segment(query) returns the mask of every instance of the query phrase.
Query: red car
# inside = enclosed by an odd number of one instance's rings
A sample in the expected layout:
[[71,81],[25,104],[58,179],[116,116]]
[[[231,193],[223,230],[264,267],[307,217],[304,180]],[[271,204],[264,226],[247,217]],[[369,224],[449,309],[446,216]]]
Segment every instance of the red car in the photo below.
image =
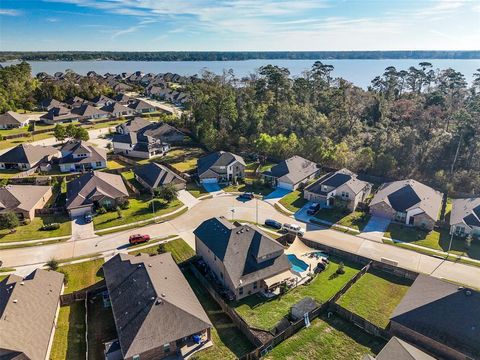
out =
[[147,242],[150,240],[150,236],[149,235],[145,235],[135,234],[136,235],[131,235],[129,238],[129,243],[133,245],[133,244],[137,244]]

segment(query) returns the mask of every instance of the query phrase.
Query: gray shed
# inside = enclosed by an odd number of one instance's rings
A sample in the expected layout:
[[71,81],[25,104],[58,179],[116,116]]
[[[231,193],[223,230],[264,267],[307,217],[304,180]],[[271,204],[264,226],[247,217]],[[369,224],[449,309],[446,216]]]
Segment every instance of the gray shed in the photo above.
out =
[[303,318],[305,313],[308,313],[315,309],[318,305],[314,299],[310,297],[306,297],[295,304],[291,307],[290,314],[292,321],[297,321]]

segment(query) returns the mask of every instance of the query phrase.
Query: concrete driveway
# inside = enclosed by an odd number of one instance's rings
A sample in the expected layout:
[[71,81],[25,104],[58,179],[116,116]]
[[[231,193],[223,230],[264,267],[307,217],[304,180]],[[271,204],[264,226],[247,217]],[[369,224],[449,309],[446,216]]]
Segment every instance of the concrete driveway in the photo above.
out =
[[274,204],[276,203],[282,198],[291,192],[291,190],[284,189],[280,188],[276,188],[278,189],[273,190],[270,194],[266,195],[263,200],[273,205]]
[[294,214],[295,219],[302,222],[309,223],[311,218],[314,216],[307,214],[308,208],[314,203],[309,201],[300,209]]
[[391,221],[388,219],[375,216],[372,216],[360,235],[363,238],[374,241],[379,242],[383,242],[382,238],[389,225]]
[[89,223],[85,223],[84,216],[80,216],[75,218],[72,221],[72,238],[74,241],[79,240],[87,239],[91,238],[96,237],[94,229],[93,221]]
[[183,204],[189,208],[191,208],[196,205],[199,201],[199,200],[192,195],[187,191],[183,189],[178,191],[178,198]]

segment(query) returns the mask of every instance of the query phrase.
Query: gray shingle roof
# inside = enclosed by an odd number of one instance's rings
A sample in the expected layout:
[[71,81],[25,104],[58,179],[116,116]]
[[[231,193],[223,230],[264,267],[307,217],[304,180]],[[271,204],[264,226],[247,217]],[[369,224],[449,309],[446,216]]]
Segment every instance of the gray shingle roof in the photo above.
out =
[[47,193],[51,188],[50,186],[28,185],[8,185],[5,187],[0,188],[0,211],[5,210],[11,210],[20,209],[26,211],[30,211]]
[[73,108],[71,111],[72,114],[76,114],[80,116],[87,117],[91,117],[97,115],[105,115],[108,113],[91,105],[87,104],[83,104],[78,107]]
[[[84,141],[69,141],[61,149],[62,153],[66,153],[70,152],[70,154],[61,158],[59,162],[61,164],[68,164],[72,163],[79,164],[97,162],[107,162],[107,154],[106,150],[102,148],[96,147],[89,143]],[[88,157],[74,158],[73,155],[83,154],[84,153],[88,154]]]
[[210,321],[182,273],[174,261],[170,253],[153,256],[144,255],[134,256],[120,253],[105,263],[103,267],[120,344],[124,358],[143,353],[166,344],[200,332],[212,326]]
[[172,183],[176,184],[181,183],[185,183],[186,181],[163,165],[153,162],[135,168],[133,171],[138,176],[152,188],[155,188]]
[[158,123],[151,123],[139,130],[139,133],[146,136],[150,136],[157,139],[164,141],[164,138],[170,136],[185,136],[182,132],[169,124],[157,122]]
[[357,194],[370,184],[357,178],[357,175],[347,169],[342,169],[335,172],[328,173],[307,187],[306,190],[310,192],[322,195],[326,195],[328,193],[322,190],[322,185],[325,185],[329,187],[333,187],[335,189],[345,184],[347,186],[356,194]]
[[113,102],[100,108],[100,110],[110,113],[127,113],[132,111],[133,110],[117,102]]
[[15,275],[11,275],[0,282],[0,349],[10,350],[11,354],[0,353],[10,359],[10,355],[23,353],[25,358],[31,360],[44,360],[46,356],[63,282],[63,274],[56,272],[37,269],[25,278]]
[[129,105],[130,108],[136,110],[140,110],[156,108],[154,106],[142,100],[139,100]]
[[427,354],[421,350],[410,344],[394,336],[390,340],[380,352],[374,359],[377,360],[435,360],[435,358]]
[[[201,241],[222,261],[229,276],[233,284],[238,287],[244,284],[267,278],[290,269],[290,264],[287,257],[284,253],[284,249],[282,245],[264,233],[256,227],[248,225],[236,227],[224,218],[212,218],[203,222],[194,232],[197,237]],[[262,259],[265,255],[267,258]]]
[[442,194],[439,192],[417,181],[410,179],[407,180],[397,181],[383,184],[375,195],[370,204],[372,206],[378,203],[383,202],[392,207],[394,210],[403,212],[417,207],[424,211],[428,216],[437,221],[442,201]]
[[212,153],[198,159],[197,164],[198,171],[198,175],[201,175],[207,171],[214,166],[227,166],[236,161],[245,166],[245,162],[241,156],[228,152],[220,151]]
[[455,284],[433,277],[420,274],[396,308],[389,319],[437,341],[460,351],[468,351],[476,358],[480,358],[480,292],[465,289]]
[[450,218],[450,225],[458,224],[463,222],[469,226],[473,226],[480,227],[480,197],[476,198],[456,199],[452,200],[452,208]]
[[0,156],[0,162],[5,163],[27,163],[33,166],[43,159],[48,156],[55,155],[59,155],[59,151],[53,147],[49,146],[45,146],[25,144],[20,144]]
[[26,122],[31,118],[30,115],[26,114],[19,114],[15,112],[11,111],[7,111],[6,113],[2,114],[0,114],[0,124],[3,125],[9,125],[18,126]]
[[315,163],[303,158],[299,156],[294,156],[288,159],[287,159],[272,167],[271,169],[261,173],[266,176],[270,176],[278,179],[278,181],[283,182],[289,183],[294,185],[314,174],[319,170]]
[[[124,131],[125,133],[132,132],[136,132],[143,128],[148,126],[151,125],[151,122],[141,117],[135,117],[134,119],[126,121],[126,122],[117,126],[117,128],[121,127]],[[127,109],[131,110],[130,108]]]

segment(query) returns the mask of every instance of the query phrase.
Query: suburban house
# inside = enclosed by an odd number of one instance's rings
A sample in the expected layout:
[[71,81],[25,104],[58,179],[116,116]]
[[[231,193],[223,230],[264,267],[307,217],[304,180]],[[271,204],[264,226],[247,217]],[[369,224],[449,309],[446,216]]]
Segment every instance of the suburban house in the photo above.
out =
[[13,111],[7,111],[6,113],[2,114],[0,114],[0,129],[5,129],[20,128],[26,126],[32,119],[31,115],[25,114],[19,114]]
[[42,209],[52,196],[52,186],[22,185],[8,185],[4,187],[0,187],[0,214],[9,211],[13,212],[22,220],[27,219],[32,220],[35,216],[35,209]]
[[198,159],[197,164],[197,173],[201,183],[218,183],[235,181],[237,179],[243,179],[245,176],[245,169],[246,165],[244,159],[240,156],[229,152],[219,151],[210,154]]
[[88,103],[88,101],[78,96],[73,97],[75,98],[68,99],[65,103],[73,108],[73,107],[77,107],[82,105]]
[[46,114],[40,116],[40,120],[47,124],[53,125],[59,123],[69,123],[77,121],[81,118],[79,115],[70,111],[71,110],[62,106],[57,106],[55,107],[51,107]]
[[443,359],[480,359],[480,292],[430,276],[420,274],[416,279],[394,311],[390,318],[390,325],[389,329],[392,334],[418,346]]
[[164,144],[159,140],[149,136],[146,136],[136,132],[131,132],[124,135],[117,134],[113,136],[112,141],[114,153],[136,158],[150,159],[150,158],[161,155],[170,149],[169,144]]
[[184,133],[172,126],[166,123],[158,122],[154,122],[156,123],[151,123],[146,127],[139,130],[139,133],[162,141],[162,143],[182,143],[185,137]]
[[140,184],[151,191],[156,188],[169,184],[173,184],[177,190],[185,189],[186,185],[186,180],[185,180],[174,172],[163,165],[158,163],[153,162],[134,168],[133,173],[134,171],[135,178]]
[[[199,350],[210,342],[212,324],[187,281],[169,253],[165,253],[154,256],[143,254],[139,256],[124,254],[117,254],[103,265],[103,269],[114,320],[117,331],[118,355],[113,353],[107,353],[107,358],[132,360],[147,359],[161,359],[171,356],[185,354],[186,350]],[[201,344],[194,342],[200,338]]]
[[83,104],[77,107],[76,107],[71,110],[71,114],[77,114],[80,120],[85,120],[104,119],[109,117],[109,113],[108,113],[93,106],[88,104]]
[[67,107],[67,104],[66,104],[55,99],[44,99],[40,104],[41,109],[45,111],[49,111],[51,108],[56,107]]
[[294,156],[281,162],[274,166],[269,170],[262,172],[262,176],[265,182],[269,183],[274,187],[290,190],[295,190],[300,186],[315,178],[319,172],[319,169],[316,163],[303,158],[299,156]]
[[59,161],[60,172],[74,172],[105,168],[107,165],[107,157],[106,150],[102,148],[96,147],[84,141],[72,141],[68,141],[61,149],[62,158]]
[[90,101],[93,105],[100,108],[113,103],[115,102],[114,100],[108,97],[103,95],[98,95],[100,96],[97,96]]
[[123,116],[129,116],[133,114],[135,110],[133,110],[128,107],[121,104],[117,102],[112,102],[100,108],[100,110],[111,114],[109,115],[116,118]]
[[69,214],[72,218],[84,215],[88,213],[92,213],[95,207],[104,207],[109,208],[116,207],[118,202],[124,199],[128,198],[129,194],[121,176],[104,172],[92,171],[85,174],[67,183],[67,189],[66,208]]
[[132,132],[137,132],[142,129],[152,124],[150,121],[144,118],[140,117],[134,117],[136,118],[126,121],[126,122],[116,126],[116,132],[123,135]]
[[131,103],[136,101],[135,99],[128,96],[128,95],[123,94],[119,94],[115,96],[114,95],[113,100],[114,100],[118,102],[123,105],[127,105]]
[[412,345],[394,336],[393,336],[378,354],[376,357],[369,355],[365,355],[362,360],[435,360],[435,358],[429,355],[423,351]]
[[60,296],[63,291],[63,283],[64,275],[58,272],[37,269],[24,278],[17,275],[10,275],[0,282],[0,358],[16,360],[49,360],[50,352],[53,341],[60,303]]
[[136,100],[138,101],[129,104],[128,106],[132,109],[137,113],[141,114],[142,113],[146,113],[153,112],[156,110],[155,106],[152,105],[142,100]]
[[12,169],[27,170],[40,165],[43,163],[49,163],[54,158],[61,158],[61,153],[56,148],[49,146],[45,146],[25,144],[20,144],[0,156],[0,169]]
[[371,192],[372,184],[358,179],[356,174],[346,169],[341,170],[329,173],[319,179],[304,189],[304,198],[309,201],[315,202],[320,204],[322,208],[326,208],[338,206],[343,203],[350,211],[354,211],[359,203],[365,200]]
[[205,221],[194,230],[196,251],[198,255],[202,258],[216,277],[234,296],[238,300],[261,291],[273,289],[289,279],[292,274],[290,270],[291,265],[287,257],[284,253],[284,248],[281,244],[264,233],[256,227],[248,225],[236,226],[220,216]]
[[370,204],[370,213],[375,216],[390,219],[394,221],[432,231],[438,218],[442,204],[442,199],[443,195],[439,192],[415,180],[409,179],[407,180],[397,181],[383,184],[373,198]]
[[470,235],[478,237],[480,236],[480,197],[478,198],[454,199],[452,202],[452,208],[450,216],[450,234],[454,234],[460,236],[466,236]]

